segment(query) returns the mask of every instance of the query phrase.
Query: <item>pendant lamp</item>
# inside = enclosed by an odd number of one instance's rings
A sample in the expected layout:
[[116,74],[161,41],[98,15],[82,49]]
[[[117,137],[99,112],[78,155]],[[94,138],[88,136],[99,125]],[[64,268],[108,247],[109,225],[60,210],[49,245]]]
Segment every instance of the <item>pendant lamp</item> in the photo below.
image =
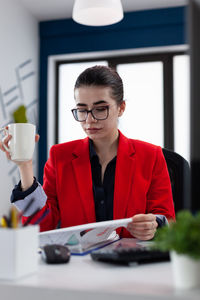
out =
[[121,2],[121,0],[75,0],[75,1],[73,9],[72,17],[74,21],[83,25],[94,26],[101,26],[110,25],[118,22],[122,20],[123,18],[123,10]]

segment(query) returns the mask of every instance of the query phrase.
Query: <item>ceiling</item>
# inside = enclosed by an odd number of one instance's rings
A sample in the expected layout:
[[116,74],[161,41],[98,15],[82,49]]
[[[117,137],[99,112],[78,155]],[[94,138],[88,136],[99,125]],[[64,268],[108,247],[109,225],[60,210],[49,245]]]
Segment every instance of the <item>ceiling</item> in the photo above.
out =
[[[17,0],[20,2],[40,21],[43,21],[56,19],[71,18],[74,0]],[[149,9],[162,8],[180,6],[187,5],[188,0],[121,0],[123,8],[125,12],[139,10]]]

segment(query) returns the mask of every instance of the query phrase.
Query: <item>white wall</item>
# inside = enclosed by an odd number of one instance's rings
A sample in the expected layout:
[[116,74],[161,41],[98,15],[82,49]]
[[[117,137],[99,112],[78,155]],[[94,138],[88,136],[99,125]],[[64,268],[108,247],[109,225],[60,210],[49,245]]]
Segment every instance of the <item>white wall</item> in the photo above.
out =
[[[11,122],[12,122],[12,113],[19,105],[24,104],[27,108],[28,121],[37,125],[37,107],[38,91],[37,87],[38,73],[38,42],[39,38],[38,33],[38,21],[16,0],[0,0],[0,84],[0,127]],[[0,152],[0,216],[8,211],[10,204],[10,195],[14,184],[18,182],[19,178],[18,170],[14,163],[7,160],[4,153]],[[35,153],[34,162],[34,167],[37,176],[37,166],[36,168],[37,153]]]

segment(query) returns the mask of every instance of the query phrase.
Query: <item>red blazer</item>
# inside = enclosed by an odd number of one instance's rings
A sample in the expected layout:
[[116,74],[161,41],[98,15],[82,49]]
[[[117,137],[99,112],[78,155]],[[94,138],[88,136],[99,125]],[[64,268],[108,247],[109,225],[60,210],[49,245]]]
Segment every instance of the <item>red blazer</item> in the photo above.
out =
[[[117,154],[113,208],[113,218],[116,219],[131,217],[136,214],[145,213],[161,214],[170,219],[175,217],[170,180],[165,160],[160,147],[144,142],[126,138],[120,131],[118,150]],[[53,146],[50,151],[50,156],[44,168],[44,181],[43,188],[48,198],[46,205],[42,210],[41,213],[48,207],[51,211],[40,225],[42,231],[56,228],[60,219],[61,227],[65,227],[94,222],[96,222],[92,183],[92,177],[89,153],[89,138],[84,139],[73,141]]]

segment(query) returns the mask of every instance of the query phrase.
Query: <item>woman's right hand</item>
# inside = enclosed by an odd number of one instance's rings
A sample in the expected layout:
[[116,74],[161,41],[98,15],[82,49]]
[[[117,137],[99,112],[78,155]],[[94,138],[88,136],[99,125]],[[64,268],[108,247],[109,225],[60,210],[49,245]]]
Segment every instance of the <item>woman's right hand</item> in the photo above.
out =
[[[11,135],[8,135],[6,138],[0,141],[0,149],[4,152],[5,152],[7,159],[11,160],[11,159],[10,153],[5,149],[4,145],[8,148],[9,148],[9,144],[8,146],[10,139],[11,141],[12,137]],[[23,162],[15,161],[12,160],[15,163],[19,166],[23,166],[22,165],[27,163],[27,161]],[[38,142],[40,137],[39,134],[36,134],[35,137],[35,142]],[[30,161],[29,162],[30,164]]]

